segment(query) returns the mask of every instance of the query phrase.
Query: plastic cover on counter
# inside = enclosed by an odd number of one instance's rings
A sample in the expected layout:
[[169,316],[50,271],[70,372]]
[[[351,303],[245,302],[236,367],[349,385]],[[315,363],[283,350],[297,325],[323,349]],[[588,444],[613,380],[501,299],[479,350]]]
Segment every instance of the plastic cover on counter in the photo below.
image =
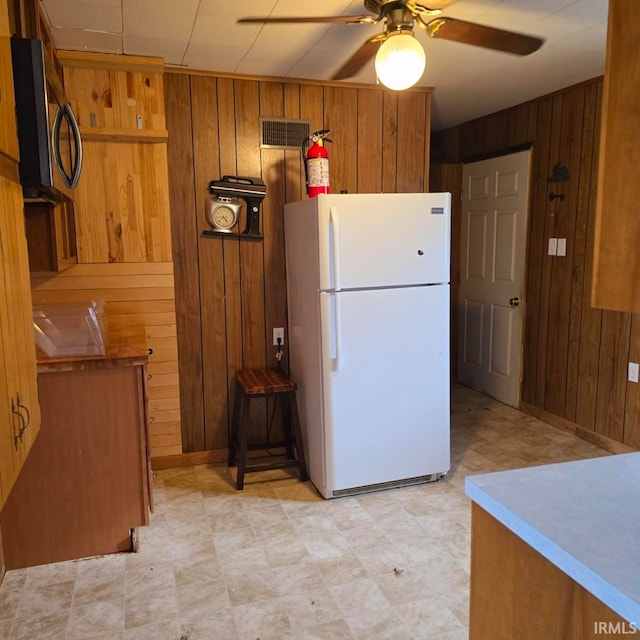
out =
[[104,335],[104,315],[103,306],[100,301],[92,301],[84,303],[47,303],[34,305],[33,312],[33,323],[36,345],[50,357],[92,356],[105,354]]

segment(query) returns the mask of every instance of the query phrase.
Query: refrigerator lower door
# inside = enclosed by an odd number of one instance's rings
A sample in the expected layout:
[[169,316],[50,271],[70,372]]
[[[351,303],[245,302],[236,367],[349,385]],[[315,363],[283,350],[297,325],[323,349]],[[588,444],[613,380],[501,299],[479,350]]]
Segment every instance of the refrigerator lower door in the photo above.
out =
[[325,487],[318,487],[326,498],[401,484],[430,480],[448,471],[450,464],[449,285],[321,293],[325,462]]

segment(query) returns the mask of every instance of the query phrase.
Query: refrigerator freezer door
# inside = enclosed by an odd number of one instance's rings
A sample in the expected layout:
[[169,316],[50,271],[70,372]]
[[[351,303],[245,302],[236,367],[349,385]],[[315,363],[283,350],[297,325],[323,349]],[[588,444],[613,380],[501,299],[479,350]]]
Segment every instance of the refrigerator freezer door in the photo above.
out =
[[450,390],[449,359],[449,285],[440,285],[378,290],[365,290],[336,293],[321,293],[323,367],[326,486],[317,488],[327,497],[354,489],[446,472],[450,466],[449,442]]
[[450,193],[431,193],[427,194],[357,194],[321,195],[317,197],[320,252],[320,290],[332,290],[399,286],[431,283],[448,283],[450,279]]

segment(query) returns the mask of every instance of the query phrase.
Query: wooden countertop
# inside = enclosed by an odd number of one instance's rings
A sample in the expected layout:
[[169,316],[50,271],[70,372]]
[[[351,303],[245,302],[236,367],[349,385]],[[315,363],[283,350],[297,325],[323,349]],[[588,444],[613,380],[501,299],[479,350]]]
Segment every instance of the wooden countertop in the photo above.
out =
[[38,373],[54,372],[141,365],[148,363],[149,355],[145,329],[143,325],[127,323],[122,316],[113,316],[106,319],[107,326],[104,337],[106,345],[105,355],[80,356],[72,356],[56,358],[49,357],[40,349],[36,348]]

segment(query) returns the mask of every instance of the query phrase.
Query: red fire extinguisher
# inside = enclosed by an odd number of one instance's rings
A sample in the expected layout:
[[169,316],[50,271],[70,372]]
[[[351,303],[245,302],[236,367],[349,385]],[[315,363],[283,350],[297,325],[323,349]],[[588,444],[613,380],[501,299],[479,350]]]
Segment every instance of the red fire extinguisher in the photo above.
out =
[[305,171],[307,186],[307,191],[309,198],[314,197],[321,193],[330,193],[329,176],[329,159],[328,152],[323,143],[332,141],[326,136],[330,133],[330,129],[324,129],[315,132],[302,142],[303,153],[306,146],[309,142],[313,143],[307,151],[305,161]]

